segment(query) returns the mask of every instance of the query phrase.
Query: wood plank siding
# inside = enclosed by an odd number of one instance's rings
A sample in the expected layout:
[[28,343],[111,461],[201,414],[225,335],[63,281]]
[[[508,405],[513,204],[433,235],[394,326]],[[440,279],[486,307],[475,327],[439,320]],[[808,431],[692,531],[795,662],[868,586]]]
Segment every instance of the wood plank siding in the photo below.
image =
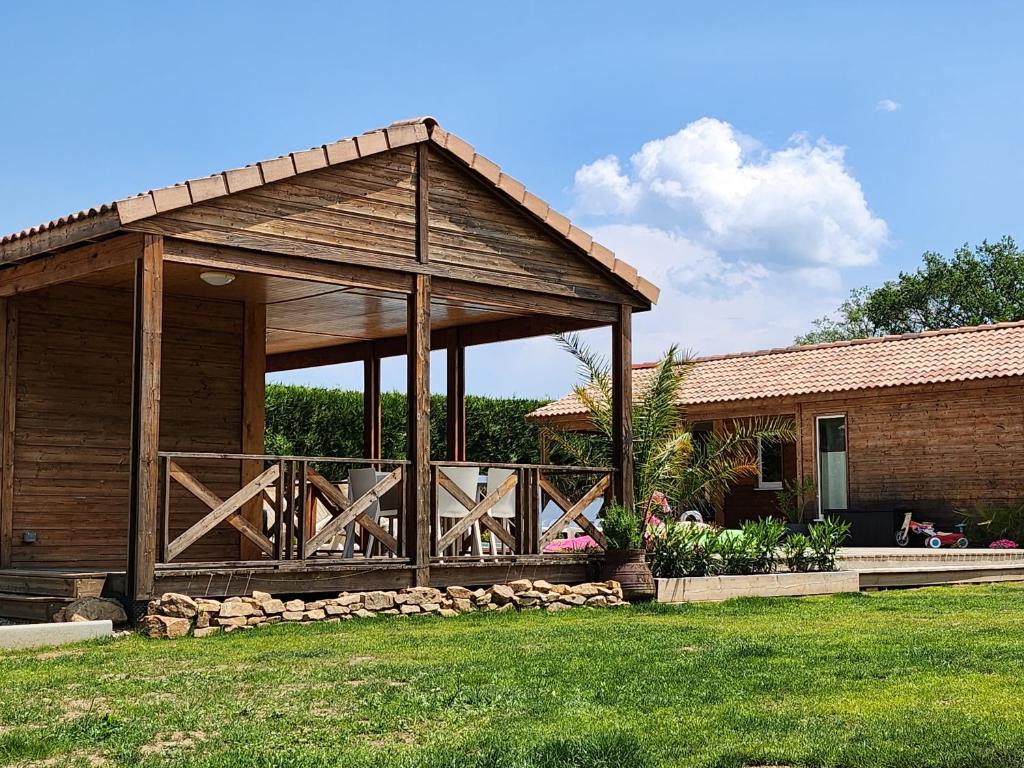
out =
[[[8,299],[18,307],[11,564],[15,566],[124,568],[127,554],[133,297],[130,290],[67,284]],[[239,451],[241,440],[242,334],[244,306],[237,302],[222,302],[167,296],[164,309],[160,450]],[[185,554],[184,559],[221,559],[237,556],[238,536],[227,528],[209,536]],[[216,469],[196,467],[201,479],[216,491],[228,493],[239,488],[239,466],[222,466]],[[207,510],[179,489],[175,491],[175,508],[180,510],[171,531],[183,530]],[[36,543],[23,543],[25,531],[36,531]]]
[[[847,421],[848,508],[866,510],[907,506],[951,519],[953,508],[965,508],[978,503],[1007,504],[1024,502],[1024,378],[1013,378],[911,386],[686,406],[686,415],[691,422],[736,419],[759,415],[798,415],[799,444],[787,447],[783,457],[786,476],[817,475],[816,416],[845,414]],[[730,524],[766,513],[774,502],[773,493],[753,490],[756,479],[743,482],[728,495],[719,519]]]

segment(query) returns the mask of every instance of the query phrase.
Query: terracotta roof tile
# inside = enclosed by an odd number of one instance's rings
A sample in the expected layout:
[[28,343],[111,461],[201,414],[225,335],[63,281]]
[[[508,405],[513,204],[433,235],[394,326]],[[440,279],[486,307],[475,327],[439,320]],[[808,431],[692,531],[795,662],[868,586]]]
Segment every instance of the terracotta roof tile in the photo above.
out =
[[[889,387],[1017,376],[1024,376],[1024,321],[865,339],[845,342],[696,358],[685,377],[677,398],[679,405],[685,405]],[[534,411],[528,418],[538,419],[585,414],[585,409],[575,395],[568,395]],[[633,371],[634,392],[642,392],[653,376],[654,363],[635,364]]]

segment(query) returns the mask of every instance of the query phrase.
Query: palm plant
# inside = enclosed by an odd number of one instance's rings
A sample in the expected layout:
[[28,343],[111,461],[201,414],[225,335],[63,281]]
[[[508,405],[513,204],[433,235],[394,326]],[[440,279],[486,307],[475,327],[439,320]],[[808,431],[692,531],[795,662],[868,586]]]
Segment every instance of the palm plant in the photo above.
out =
[[[673,345],[655,365],[649,383],[634,394],[633,423],[634,489],[638,515],[646,521],[656,492],[665,493],[673,509],[708,508],[714,499],[739,480],[757,473],[758,441],[786,441],[795,439],[795,426],[791,419],[775,417],[733,421],[725,430],[695,437],[676,405],[677,392],[691,366],[692,358]],[[573,392],[587,410],[594,430],[589,433],[570,432],[554,428],[549,429],[552,444],[574,462],[585,466],[608,466],[611,462],[613,435],[613,415],[610,367],[606,359],[588,346],[578,334],[563,334],[555,338],[577,361],[582,381]]]

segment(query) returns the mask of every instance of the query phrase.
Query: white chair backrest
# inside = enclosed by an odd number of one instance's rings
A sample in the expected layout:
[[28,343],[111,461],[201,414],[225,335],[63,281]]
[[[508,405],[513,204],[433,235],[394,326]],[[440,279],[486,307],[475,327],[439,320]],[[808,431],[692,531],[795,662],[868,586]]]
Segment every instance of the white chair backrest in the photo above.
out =
[[[365,468],[354,468],[350,470],[349,477],[349,496],[353,501],[361,497],[373,488],[378,483],[376,471],[371,467]],[[369,515],[372,519],[376,519],[379,514],[379,504],[375,501],[367,510]]]
[[[516,513],[516,487],[503,496],[489,512],[493,518],[514,518]],[[505,468],[488,468],[487,473],[487,496],[496,490],[510,475],[514,474],[514,470]]]
[[[477,501],[479,478],[479,470],[474,467],[437,466],[437,473],[443,473],[460,489],[475,502]],[[453,518],[463,517],[468,514],[468,510],[447,491],[439,485],[437,491],[437,512],[439,516]]]

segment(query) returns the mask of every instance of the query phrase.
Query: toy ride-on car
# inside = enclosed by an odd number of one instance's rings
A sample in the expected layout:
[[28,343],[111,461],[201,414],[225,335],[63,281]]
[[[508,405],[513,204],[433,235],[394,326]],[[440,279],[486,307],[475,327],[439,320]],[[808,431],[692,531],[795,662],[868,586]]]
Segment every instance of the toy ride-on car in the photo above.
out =
[[941,532],[936,530],[932,522],[920,522],[912,520],[912,512],[905,513],[903,524],[895,533],[896,544],[901,547],[909,546],[911,533],[922,538],[924,546],[935,549],[943,547],[949,547],[964,548],[968,546],[968,540],[962,532]]

